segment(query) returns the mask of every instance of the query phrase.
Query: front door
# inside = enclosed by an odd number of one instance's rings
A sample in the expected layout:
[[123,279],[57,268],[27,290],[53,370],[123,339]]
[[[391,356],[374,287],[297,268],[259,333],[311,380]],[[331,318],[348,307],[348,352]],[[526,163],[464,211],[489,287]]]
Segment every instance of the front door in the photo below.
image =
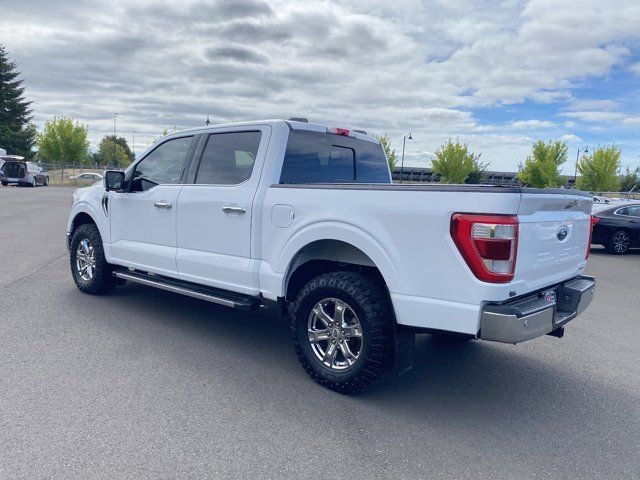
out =
[[181,279],[243,293],[252,294],[257,285],[251,285],[249,270],[251,255],[251,232],[253,200],[257,190],[270,132],[269,127],[261,126],[242,131],[229,129],[210,134],[203,149],[193,184],[186,184],[179,194],[177,216],[177,266]]
[[186,174],[189,156],[193,150],[194,136],[167,139],[136,164],[129,181],[129,187],[126,192],[110,192],[109,211],[111,226],[111,250],[114,264],[121,265],[173,277],[177,277],[176,256],[176,220],[177,202]]

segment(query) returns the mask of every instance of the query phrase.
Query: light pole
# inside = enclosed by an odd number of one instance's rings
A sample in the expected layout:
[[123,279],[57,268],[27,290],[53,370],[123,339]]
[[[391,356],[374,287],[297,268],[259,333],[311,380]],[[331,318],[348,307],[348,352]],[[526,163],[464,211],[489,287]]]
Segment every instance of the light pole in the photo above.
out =
[[135,160],[135,131],[132,131],[132,146],[133,160]]
[[412,140],[412,135],[410,131],[409,134],[403,136],[403,145],[401,161],[401,174],[400,183],[404,182],[403,181],[403,169],[404,165],[405,147],[406,141],[407,139]]
[[[573,188],[575,189],[576,188],[577,176],[577,172],[579,160],[579,156],[581,149],[579,148],[578,147],[577,151],[575,168],[574,173],[574,184]],[[588,146],[583,149],[582,150],[583,153],[589,153]]]
[[114,168],[118,169],[117,168],[116,157],[116,119],[118,114],[116,111],[114,114],[114,135],[113,142],[114,140],[113,155],[113,160]]
[[209,126],[211,122],[210,123],[209,115],[207,115],[207,120],[206,118],[205,125],[208,126]]

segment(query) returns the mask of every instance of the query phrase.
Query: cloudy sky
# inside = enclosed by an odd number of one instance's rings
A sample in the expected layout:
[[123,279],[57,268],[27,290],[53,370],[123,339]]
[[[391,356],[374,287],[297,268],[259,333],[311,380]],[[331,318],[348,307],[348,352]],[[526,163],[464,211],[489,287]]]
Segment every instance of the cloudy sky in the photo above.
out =
[[[248,119],[302,116],[331,125],[363,128],[376,133],[388,132],[398,152],[402,147],[402,134],[413,131],[414,140],[407,143],[407,165],[429,166],[431,153],[448,137],[460,137],[495,170],[515,170],[536,139],[567,139],[573,160],[578,147],[616,143],[623,151],[623,166],[640,166],[640,2],[636,0],[476,0],[362,0],[357,2],[256,0],[160,1],[0,0],[0,40],[21,67],[38,126],[55,115],[66,115],[88,125],[93,145],[113,129],[113,112],[118,112],[118,133],[130,139],[136,131],[136,151],[142,152],[162,130],[202,125],[209,114],[215,123]],[[572,159],[563,169],[572,173]]]

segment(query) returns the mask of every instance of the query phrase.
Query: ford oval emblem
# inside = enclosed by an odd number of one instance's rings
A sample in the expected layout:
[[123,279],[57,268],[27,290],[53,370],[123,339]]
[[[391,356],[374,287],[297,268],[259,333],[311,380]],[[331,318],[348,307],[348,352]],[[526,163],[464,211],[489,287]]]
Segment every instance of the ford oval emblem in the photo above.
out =
[[568,235],[569,232],[567,226],[563,225],[558,229],[558,230],[556,234],[557,240],[561,241],[565,240]]

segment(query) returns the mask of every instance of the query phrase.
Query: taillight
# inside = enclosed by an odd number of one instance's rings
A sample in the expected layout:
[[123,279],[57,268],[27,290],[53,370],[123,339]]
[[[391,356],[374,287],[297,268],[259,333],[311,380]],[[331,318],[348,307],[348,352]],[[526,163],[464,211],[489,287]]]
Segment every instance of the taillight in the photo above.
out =
[[453,214],[451,222],[451,235],[459,251],[475,276],[482,281],[494,283],[507,283],[513,279],[516,264],[518,231],[518,221],[517,216],[461,214]]
[[592,215],[590,221],[589,238],[586,251],[585,260],[589,258],[590,254],[593,230],[594,226],[599,222],[600,218]]

